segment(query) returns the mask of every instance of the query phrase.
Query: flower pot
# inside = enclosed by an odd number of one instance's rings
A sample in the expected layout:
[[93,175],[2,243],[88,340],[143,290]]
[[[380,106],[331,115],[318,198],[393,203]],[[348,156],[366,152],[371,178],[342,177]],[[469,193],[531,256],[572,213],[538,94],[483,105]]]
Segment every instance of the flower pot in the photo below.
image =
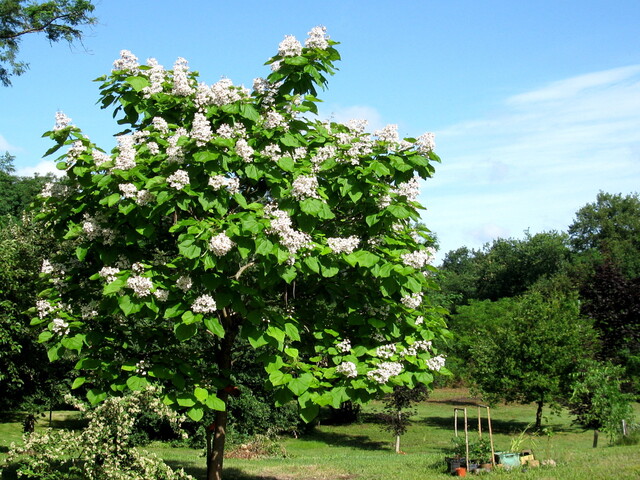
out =
[[466,468],[464,467],[459,467],[455,469],[455,475],[461,477],[465,477],[466,475]]
[[505,468],[509,469],[520,466],[519,454],[515,453],[502,452],[498,452],[494,455],[496,455],[496,461],[498,464],[502,464]]
[[449,467],[449,469],[450,473],[455,475],[456,473],[456,469],[463,467],[466,465],[466,459],[457,457],[453,457],[453,458],[450,457],[445,459]]

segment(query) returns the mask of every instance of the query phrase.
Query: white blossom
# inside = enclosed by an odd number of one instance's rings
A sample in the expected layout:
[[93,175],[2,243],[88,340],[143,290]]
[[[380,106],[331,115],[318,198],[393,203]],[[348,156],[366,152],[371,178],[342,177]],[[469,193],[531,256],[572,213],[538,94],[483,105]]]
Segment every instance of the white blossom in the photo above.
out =
[[249,145],[245,139],[238,139],[235,145],[236,154],[242,158],[245,162],[249,162],[252,160],[254,153],[254,149]]
[[341,374],[349,378],[357,377],[357,369],[356,365],[352,362],[348,361],[344,361],[339,364],[336,368],[336,373]]
[[283,115],[275,111],[269,111],[266,113],[266,117],[264,121],[264,127],[268,129],[273,129],[278,127],[282,127],[286,129],[287,123]]
[[304,232],[298,231],[293,228],[291,219],[285,211],[278,209],[274,204],[270,204],[265,207],[264,211],[267,216],[272,216],[270,228],[266,231],[269,233],[274,233],[278,235],[283,246],[287,248],[293,257],[299,249],[311,247],[313,245],[311,236]]
[[380,358],[388,359],[392,357],[396,352],[397,348],[395,344],[386,344],[388,345],[384,345],[377,347],[376,352],[376,356]]
[[232,195],[239,192],[240,183],[237,177],[230,178],[223,175],[217,175],[210,178],[208,184],[215,190],[217,191],[224,188]]
[[166,179],[169,186],[178,190],[183,188],[189,184],[189,177],[187,172],[183,170],[178,170],[172,174]]
[[336,237],[331,237],[327,238],[327,243],[333,252],[338,253],[345,253],[349,254],[353,252],[358,246],[360,242],[360,238],[354,235],[346,238]]
[[279,145],[275,144],[270,144],[266,146],[265,147],[262,153],[267,157],[274,161],[278,160],[282,157],[281,152]]
[[318,183],[317,177],[313,175],[299,175],[292,183],[292,189],[291,193],[293,197],[300,201],[306,198],[320,198],[319,194],[317,193]]
[[43,299],[41,299],[36,301],[36,308],[38,312],[38,316],[41,320],[42,319],[44,318],[55,310],[54,306],[48,301]]
[[132,135],[122,135],[117,137],[119,153],[113,167],[115,169],[127,170],[133,168],[136,164],[135,158],[136,152],[134,147],[135,139]]
[[383,362],[379,364],[377,369],[372,370],[367,373],[367,377],[381,384],[386,384],[390,377],[398,375],[402,372],[402,364],[395,362]]
[[201,313],[205,314],[208,313],[212,313],[216,311],[217,307],[215,300],[209,295],[205,294],[198,297],[191,306],[191,310],[195,313]]
[[374,133],[380,141],[391,143],[397,143],[399,140],[398,129],[398,125],[393,124],[389,124],[380,130],[376,130]]
[[163,302],[167,301],[169,294],[170,293],[166,290],[160,289],[156,289],[153,293],[153,294],[156,298],[158,301]]
[[429,247],[423,250],[418,250],[410,253],[406,253],[401,255],[402,260],[405,265],[412,267],[416,269],[420,269],[433,261],[435,253],[435,249],[433,247]]
[[427,367],[431,370],[436,371],[440,371],[445,365],[446,358],[442,355],[438,355],[429,359],[426,361]]
[[345,338],[345,339],[340,342],[336,345],[337,350],[338,350],[343,353],[348,353],[351,349],[351,344],[350,340]]
[[62,335],[66,335],[68,334],[70,330],[69,325],[66,321],[60,318],[55,318],[52,322],[53,324],[51,330],[56,334]]
[[152,281],[148,278],[137,275],[133,275],[127,279],[127,286],[134,290],[134,294],[139,297],[144,297],[148,296],[151,292],[153,285]]
[[283,41],[279,44],[278,55],[283,57],[292,56],[299,56],[302,52],[302,46],[298,40],[294,36],[290,35],[286,35]]
[[155,195],[152,193],[146,190],[141,190],[137,192],[136,197],[136,203],[141,206],[143,206],[147,204],[155,199]]
[[224,232],[212,237],[209,241],[209,249],[217,256],[223,256],[231,250],[235,244]]
[[418,316],[415,321],[415,325],[417,326],[423,324],[424,322],[424,317],[422,316]]
[[419,183],[419,179],[416,175],[412,179],[407,182],[399,184],[394,191],[397,195],[402,196],[406,196],[408,201],[415,201],[420,193]]
[[150,98],[150,96],[157,93],[161,93],[163,90],[163,84],[165,80],[165,71],[163,66],[159,64],[155,58],[149,58],[147,61],[147,65],[151,67],[147,74],[150,82],[150,85],[143,88],[142,92],[143,92],[145,98]]
[[54,268],[50,261],[48,259],[44,259],[42,262],[41,269],[41,273],[46,274],[51,274],[54,272]]
[[329,45],[327,40],[329,36],[326,36],[326,27],[322,26],[316,26],[308,33],[308,37],[305,42],[305,47],[310,48],[318,48],[323,50],[327,49]]
[[44,198],[50,198],[53,194],[53,189],[54,185],[52,182],[48,182],[44,184],[42,189],[40,193],[40,196]]
[[421,292],[417,292],[407,296],[403,296],[401,300],[402,303],[409,308],[415,309],[419,308],[422,303],[423,294]]
[[109,267],[105,266],[104,268],[103,266],[99,272],[100,276],[106,279],[107,283],[110,283],[116,280],[116,276],[119,272],[120,274],[120,269],[115,267]]
[[188,96],[194,92],[194,88],[189,84],[191,83],[188,77],[188,61],[180,56],[176,61],[173,68],[173,83],[172,94],[178,96]]
[[135,185],[131,183],[127,183],[125,184],[119,184],[118,187],[124,198],[136,198],[138,193],[138,191]]
[[177,279],[176,284],[177,288],[181,289],[182,291],[186,292],[191,289],[191,288],[193,284],[192,279],[188,276],[181,276]]
[[120,50],[120,58],[114,61],[113,66],[113,71],[121,71],[119,70],[128,71],[131,73],[137,73],[139,66],[137,57],[127,50]]
[[203,146],[212,139],[213,135],[211,125],[209,121],[203,113],[197,112],[194,117],[192,128],[190,135],[196,142],[196,146]]
[[53,128],[53,131],[58,131],[63,129],[67,127],[71,124],[71,118],[67,117],[63,112],[59,111],[55,113],[55,124]]
[[421,155],[426,155],[435,149],[435,134],[429,132],[424,134],[417,138],[416,144],[418,153],[423,154]]
[[169,127],[167,121],[161,117],[154,117],[152,120],[152,124],[154,128],[155,129],[160,132],[166,135],[169,131]]
[[101,168],[102,165],[106,163],[111,161],[111,157],[107,154],[99,150],[93,148],[92,152],[92,156],[95,164],[97,168]]

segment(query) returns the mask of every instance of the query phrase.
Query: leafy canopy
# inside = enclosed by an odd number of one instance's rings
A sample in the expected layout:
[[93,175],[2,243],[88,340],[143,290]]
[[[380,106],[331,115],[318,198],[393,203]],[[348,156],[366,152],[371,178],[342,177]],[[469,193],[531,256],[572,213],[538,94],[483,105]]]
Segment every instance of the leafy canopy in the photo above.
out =
[[431,305],[428,293],[435,288],[427,228],[416,226],[422,206],[416,200],[419,180],[433,175],[433,136],[399,139],[394,124],[370,135],[359,121],[346,125],[315,118],[318,87],[324,88],[340,55],[319,26],[313,29],[304,47],[292,37],[286,37],[269,63],[273,71],[250,91],[224,79],[212,85],[202,84],[183,58],[170,71],[153,60],[142,66],[131,52],[123,51],[110,74],[99,79],[102,107],[113,107],[124,129],[112,154],[105,154],[61,113],[49,136],[56,144],[49,153],[69,145],[57,166],[66,172],[66,183],[43,189],[41,221],[75,252],[74,259],[62,256],[45,261],[42,278],[49,283],[40,296],[33,323],[45,327],[40,337],[52,360],[71,353],[79,357],[77,367],[85,372],[74,384],[90,386],[89,399],[97,403],[108,394],[141,389],[151,382],[163,385],[166,403],[185,410],[198,421],[206,409],[224,410],[224,388],[233,382],[232,354],[237,340],[256,349],[280,404],[297,397],[304,418],[311,419],[322,405],[338,406],[346,400],[365,401],[401,385],[431,384],[434,372],[447,372],[431,341],[448,335],[441,310]]

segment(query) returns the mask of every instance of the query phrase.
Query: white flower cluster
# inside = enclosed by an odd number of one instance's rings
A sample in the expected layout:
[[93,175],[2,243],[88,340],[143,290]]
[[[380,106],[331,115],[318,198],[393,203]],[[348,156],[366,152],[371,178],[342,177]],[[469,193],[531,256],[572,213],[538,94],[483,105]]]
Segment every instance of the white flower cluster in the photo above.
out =
[[233,138],[235,131],[234,133],[234,128],[230,125],[226,123],[220,125],[216,131],[216,135],[219,137],[228,139]]
[[235,244],[224,232],[212,237],[209,241],[209,249],[217,256],[223,256],[231,250]]
[[311,158],[312,165],[313,163],[312,171],[318,172],[322,163],[331,158],[336,158],[338,154],[337,150],[335,145],[326,145],[319,148]]
[[427,367],[431,370],[435,371],[439,371],[445,366],[446,358],[446,357],[442,355],[438,355],[429,359],[426,361]]
[[159,302],[166,302],[169,296],[169,292],[166,290],[160,289],[156,289],[153,293],[153,294]]
[[62,335],[66,335],[68,334],[70,330],[69,325],[66,321],[60,318],[55,318],[52,322],[53,326],[52,324],[51,330],[56,334]]
[[350,119],[346,124],[349,129],[352,130],[356,131],[358,133],[364,133],[365,129],[368,124],[368,120],[364,119]]
[[294,198],[299,201],[308,198],[320,198],[319,194],[317,193],[318,183],[317,177],[313,175],[299,175],[292,183],[292,189],[291,193]]
[[343,353],[348,353],[351,349],[351,344],[350,340],[345,338],[345,339],[340,342],[336,345],[336,349],[339,351]]
[[402,369],[402,364],[395,362],[383,362],[379,364],[377,369],[372,370],[367,373],[367,377],[381,384],[386,384],[390,377],[395,376],[401,373]]
[[163,66],[159,64],[155,58],[149,58],[147,61],[147,65],[151,67],[147,74],[149,79],[150,85],[143,88],[142,92],[145,98],[150,98],[154,94],[163,92],[163,84],[165,80],[165,71]]
[[430,341],[420,340],[415,342],[400,353],[403,356],[413,356],[417,355],[421,351],[427,351],[431,348],[432,342]]
[[237,177],[229,178],[223,175],[217,175],[209,178],[208,183],[213,189],[217,191],[225,187],[231,195],[239,192],[239,180]]
[[[111,161],[111,157],[107,154],[99,150],[93,148],[92,152],[92,156],[95,164],[99,170],[102,166],[104,164]],[[135,156],[135,151],[134,154]]]
[[87,320],[97,317],[98,313],[97,308],[98,304],[96,301],[92,301],[88,304],[82,305],[80,308],[82,319]]
[[139,297],[144,297],[148,296],[151,292],[153,285],[152,281],[148,278],[137,275],[133,275],[127,279],[127,286],[134,290],[134,294]]
[[384,345],[377,347],[376,352],[376,356],[380,358],[388,359],[392,357],[397,351],[397,348],[395,344],[386,344],[388,345]]
[[417,326],[419,325],[424,324],[424,317],[422,316],[418,316],[415,321],[415,325]]
[[401,302],[404,305],[409,308],[415,309],[419,308],[422,303],[423,294],[421,292],[417,292],[410,295],[404,296],[402,297]]
[[186,292],[191,289],[191,288],[193,284],[192,279],[188,276],[182,276],[178,278],[176,282],[176,286],[183,291]]
[[212,102],[215,105],[221,106],[236,102],[249,94],[247,90],[242,87],[235,87],[230,79],[224,78],[211,86]]
[[203,313],[203,314],[215,312],[217,308],[216,301],[209,295],[205,294],[198,297],[191,306],[191,310],[195,313]]
[[54,266],[51,263],[48,259],[44,259],[42,262],[41,269],[41,273],[46,274],[52,274],[55,270]]
[[336,237],[331,237],[327,238],[327,243],[328,245],[334,253],[345,253],[349,254],[353,252],[358,246],[360,242],[360,238],[354,235],[346,238]]
[[160,117],[154,117],[152,120],[152,124],[154,128],[155,129],[161,133],[166,134],[170,133],[169,132],[169,127],[167,122],[164,118]]
[[377,130],[373,133],[379,138],[377,139],[381,141],[395,144],[399,142],[398,125],[393,124],[389,124],[380,130]]
[[139,68],[138,58],[129,51],[127,50],[120,50],[120,58],[114,61],[113,66],[113,71],[128,71],[131,73],[137,73]]
[[423,154],[421,155],[426,155],[435,149],[435,134],[429,132],[422,135],[417,139],[416,144],[418,153]]
[[182,189],[190,183],[189,177],[187,172],[179,169],[168,177],[166,179],[169,186],[178,190]]
[[38,312],[38,316],[41,320],[42,319],[44,318],[55,310],[54,306],[48,301],[43,299],[36,301],[36,308]]
[[309,248],[313,245],[311,236],[307,233],[295,230],[292,226],[292,222],[287,212],[279,209],[273,204],[268,204],[264,210],[266,215],[274,217],[271,221],[271,226],[267,233],[273,233],[278,235],[282,244],[288,249],[289,253],[293,256],[302,248]]
[[118,153],[113,169],[127,170],[135,167],[136,163],[135,159],[136,151],[134,147],[135,139],[132,135],[122,135],[117,137],[118,147]]
[[286,35],[283,41],[279,45],[278,51],[278,55],[283,57],[294,56],[299,56],[302,52],[302,46],[298,40],[294,36],[290,35]]
[[190,137],[196,140],[196,146],[203,146],[212,139],[213,135],[211,125],[209,121],[203,113],[197,112],[194,117]]
[[339,364],[336,368],[336,373],[341,374],[349,378],[357,377],[357,369],[356,365],[352,362],[348,361],[344,361]]
[[172,94],[178,96],[188,96],[194,92],[194,90],[188,77],[188,61],[180,56],[176,61],[173,68],[173,83]]
[[67,152],[68,161],[72,161],[80,156],[80,155],[86,151],[86,147],[85,146],[81,140],[76,140],[71,146]]
[[246,140],[241,138],[241,139],[237,140],[235,147],[235,151],[237,155],[241,157],[245,162],[249,162],[252,160],[254,153],[254,149],[248,144]]
[[284,128],[286,130],[288,126],[286,120],[283,115],[275,111],[270,111],[266,112],[266,117],[264,120],[264,128],[268,129],[272,129],[280,127]]
[[136,203],[141,206],[143,206],[147,204],[155,199],[155,195],[152,193],[146,190],[141,190],[137,192],[136,199]]
[[52,182],[48,182],[44,184],[42,189],[40,193],[40,196],[44,198],[48,198],[52,197],[53,193],[54,184]]
[[120,274],[120,269],[115,267],[108,267],[106,266],[101,268],[98,275],[106,279],[107,283],[110,283],[116,280],[116,276],[119,272]]
[[182,163],[184,160],[184,151],[182,146],[177,144],[182,136],[188,137],[188,133],[185,128],[179,127],[174,133],[174,134],[167,139],[169,145],[166,150],[167,158],[167,162],[172,163]]
[[310,48],[318,48],[323,50],[327,49],[329,45],[327,39],[329,38],[326,34],[326,27],[322,26],[316,26],[308,33],[308,37],[305,42],[305,47]]
[[55,124],[53,128],[53,131],[58,131],[63,129],[67,127],[71,124],[71,118],[67,117],[63,112],[59,111],[55,113]]
[[262,152],[263,155],[269,158],[273,161],[277,161],[278,160],[282,157],[281,153],[282,153],[280,148],[279,145],[275,144],[270,144],[265,146],[264,150]]
[[406,196],[408,201],[415,201],[420,193],[419,179],[416,175],[412,179],[407,182],[399,184],[393,191],[400,196]]
[[433,247],[429,247],[423,250],[418,250],[410,253],[406,253],[401,255],[402,260],[405,265],[412,267],[416,269],[420,269],[433,261],[435,253],[435,249]]
[[138,191],[135,185],[131,183],[128,183],[124,184],[119,184],[119,186],[118,187],[124,198],[136,198],[138,193]]

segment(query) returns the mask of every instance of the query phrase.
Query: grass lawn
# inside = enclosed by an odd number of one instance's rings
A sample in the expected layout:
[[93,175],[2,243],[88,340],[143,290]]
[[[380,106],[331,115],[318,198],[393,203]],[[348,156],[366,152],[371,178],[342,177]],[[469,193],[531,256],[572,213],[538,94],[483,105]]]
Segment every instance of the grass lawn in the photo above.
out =
[[[434,392],[429,400],[419,405],[413,424],[402,438],[401,448],[404,454],[396,455],[393,450],[393,439],[376,424],[370,421],[348,426],[319,425],[314,432],[297,439],[282,438],[287,454],[284,458],[225,459],[224,479],[303,480],[348,479],[371,480],[385,479],[422,480],[452,478],[446,471],[444,457],[449,455],[453,433],[453,409],[467,407],[472,438],[477,433],[477,407],[464,389],[441,389]],[[571,418],[565,414],[551,415],[548,410],[545,425],[554,431],[550,437],[537,437],[533,446],[526,440],[524,448],[532,448],[538,459],[553,458],[558,466],[485,474],[491,478],[505,478],[555,480],[571,480],[627,478],[640,478],[640,449],[639,445],[608,447],[606,438],[601,435],[598,449],[592,448],[593,434],[571,425]],[[491,409],[494,438],[497,451],[509,449],[511,438],[519,434],[535,417],[535,406],[508,405]],[[172,448],[156,443],[146,448],[165,459],[170,465],[183,467],[196,478],[204,479],[204,459],[199,450]],[[4,459],[9,443],[20,440],[20,424],[17,416],[14,421],[0,424],[0,460]],[[73,419],[73,414],[60,412],[54,416],[54,425]],[[375,403],[365,408],[365,413],[370,413],[381,407]],[[488,435],[486,420],[483,424],[484,435]],[[39,421],[44,427],[48,421]],[[463,429],[461,419],[458,426]]]

